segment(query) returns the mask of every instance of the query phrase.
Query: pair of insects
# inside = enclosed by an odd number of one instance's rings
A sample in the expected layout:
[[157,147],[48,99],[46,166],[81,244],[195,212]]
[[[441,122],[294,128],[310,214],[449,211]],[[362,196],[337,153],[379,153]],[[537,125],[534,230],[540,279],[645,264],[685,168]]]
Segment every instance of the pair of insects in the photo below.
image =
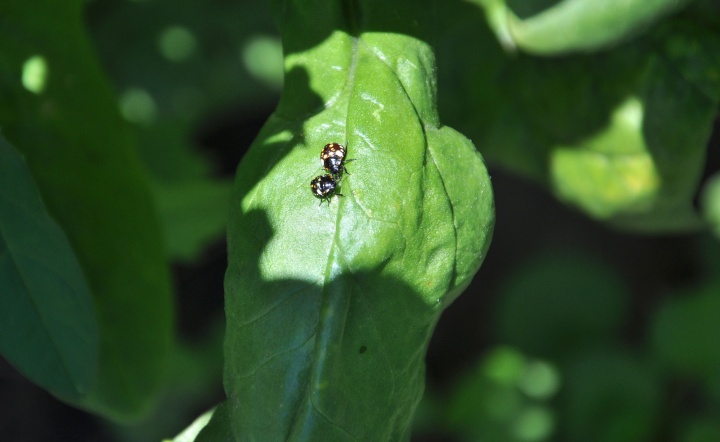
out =
[[345,167],[345,162],[350,160],[345,160],[346,152],[346,147],[337,143],[331,143],[325,145],[321,152],[320,157],[323,167],[328,174],[318,176],[313,179],[310,184],[313,195],[321,200],[320,205],[324,200],[329,203],[333,195],[344,196],[336,192],[343,175],[343,173],[349,173]]

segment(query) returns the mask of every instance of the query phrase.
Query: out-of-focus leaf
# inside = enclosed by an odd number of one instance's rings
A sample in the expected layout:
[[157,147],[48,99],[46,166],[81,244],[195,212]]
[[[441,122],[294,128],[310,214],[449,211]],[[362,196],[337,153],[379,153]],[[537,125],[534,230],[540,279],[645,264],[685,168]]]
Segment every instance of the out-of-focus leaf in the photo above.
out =
[[204,180],[200,181],[169,183],[155,183],[154,190],[160,219],[164,228],[168,254],[172,258],[186,261],[190,261],[197,257],[207,243],[214,239],[218,239],[224,231],[226,227],[231,186],[230,182]]
[[447,404],[443,407],[437,407],[444,420],[443,425],[448,431],[462,436],[462,440],[497,440],[510,441],[545,440],[553,433],[554,425],[552,414],[545,404],[535,402],[523,393],[522,386],[536,361],[531,361],[516,349],[501,347],[490,352],[478,367],[460,378],[453,390]]
[[[155,190],[169,257],[189,261],[225,228],[227,207],[218,205],[225,198],[226,184],[209,177],[212,171],[209,157],[198,152],[192,144],[193,136],[202,120],[215,121],[219,109],[241,105],[249,112],[257,113],[257,103],[263,103],[262,108],[268,108],[276,101],[277,79],[282,82],[282,51],[273,28],[268,5],[261,2],[244,2],[209,1],[200,3],[181,0],[171,8],[164,2],[130,2],[122,0],[90,3],[87,10],[89,27],[103,65],[119,90],[122,104],[127,100],[130,115],[139,114],[139,124],[134,125],[142,161],[146,163],[154,182],[162,182]],[[255,132],[246,135],[249,144]],[[143,99],[138,103],[131,99],[137,96]],[[143,103],[152,110],[143,112]],[[234,164],[222,168],[235,169]]]
[[[444,119],[472,131],[467,133],[478,145],[478,149],[484,152],[487,147],[477,142],[485,139],[479,135],[488,133],[496,124],[501,115],[506,92],[500,87],[502,78],[507,75],[506,69],[507,59],[506,55],[498,45],[489,29],[478,25],[483,19],[481,11],[469,2],[453,2],[438,17],[442,31],[435,44],[437,52],[439,91],[438,98],[440,111]],[[516,155],[512,157],[517,161],[524,161],[523,156]],[[470,52],[469,47],[478,49]],[[506,133],[507,138],[514,133]]]
[[[268,121],[238,169],[228,235],[229,263],[226,278],[227,341],[225,381],[230,419],[235,437],[244,440],[408,440],[412,415],[422,393],[425,349],[440,312],[465,288],[483,260],[488,247],[494,219],[493,200],[487,171],[472,144],[459,133],[439,124],[435,103],[435,65],[430,47],[415,36],[427,25],[417,2],[314,2],[281,2],[278,9],[286,58],[285,91],[277,111]],[[323,173],[318,155],[326,142],[348,142],[349,173],[342,178],[339,195],[321,206],[309,189],[310,180]]]
[[652,326],[652,343],[659,357],[680,374],[705,380],[710,385],[720,386],[718,375],[720,371],[720,320],[720,284],[716,281],[707,284],[693,291],[667,300],[657,313]]
[[565,418],[560,422],[568,440],[579,440],[591,442],[633,442],[654,440],[659,423],[662,398],[657,372],[653,367],[634,356],[618,350],[597,350],[578,356],[565,367],[563,392],[559,398],[561,412]]
[[25,162],[13,147],[0,136],[0,293],[0,350],[5,358],[31,380],[56,395],[76,400],[88,391],[94,381],[97,367],[99,332],[93,304],[82,270],[64,233],[47,213]]
[[587,212],[596,218],[607,218],[619,213],[643,212],[649,210],[661,185],[659,173],[642,137],[642,119],[644,110],[641,102],[635,98],[630,98],[615,109],[607,128],[597,135],[574,146],[558,146],[553,151],[551,157],[553,185],[560,198],[581,206]]
[[[0,37],[5,43],[0,49],[0,122],[8,138],[24,154],[49,211],[66,233],[83,269],[96,305],[100,327],[100,358],[98,375],[95,384],[80,406],[116,419],[135,418],[147,411],[153,403],[166,368],[167,357],[172,341],[172,309],[168,270],[147,179],[135,153],[132,138],[117,110],[117,101],[98,66],[83,30],[82,1],[39,1],[30,9],[24,1],[4,1],[0,7]],[[21,79],[23,63],[40,57],[45,63],[44,87],[22,88]]]
[[470,134],[490,160],[545,185],[561,199],[596,218],[625,229],[649,232],[686,231],[701,228],[703,224],[693,205],[717,108],[715,77],[720,69],[715,60],[716,37],[710,38],[712,27],[699,22],[693,30],[683,17],[658,28],[648,36],[599,54],[544,58],[521,55],[503,58],[484,32],[472,30],[469,25],[454,27],[441,42],[445,50],[463,45],[478,48],[477,52],[467,51],[462,58],[444,57],[443,71],[452,74],[443,90],[450,95],[442,101],[449,104],[451,121]]
[[154,179],[151,184],[164,236],[166,251],[169,258],[184,261],[193,261],[210,241],[217,239],[224,233],[227,221],[228,207],[231,184],[229,180],[210,178],[211,169],[207,158],[191,148],[190,144],[187,124],[177,121],[162,121],[137,130],[142,146],[141,152],[143,160],[147,165]]
[[[243,54],[248,46],[262,37],[277,35],[270,16],[269,5],[265,2],[229,2],[225,0],[211,0],[200,2],[181,0],[171,4],[161,1],[117,1],[93,2],[88,5],[88,25],[102,64],[120,91],[135,87],[147,91],[157,105],[157,114],[159,122],[174,121],[195,124],[198,117],[205,115],[210,111],[239,101],[249,105],[276,99],[276,91],[256,80],[253,75],[244,65]],[[168,57],[168,46],[182,48],[188,40],[192,42],[183,58]]]
[[658,173],[661,185],[656,193],[650,210],[637,214],[627,211],[620,213],[612,221],[621,227],[651,231],[691,230],[702,226],[701,219],[692,206],[704,165],[707,146],[717,112],[717,105],[677,74],[673,66],[660,59],[655,59],[639,93],[643,104],[642,135],[648,152],[651,156]]
[[627,289],[617,273],[602,263],[590,257],[576,253],[541,255],[531,260],[509,277],[501,291],[497,315],[498,332],[500,341],[520,348],[527,353],[560,359],[590,346],[602,344],[619,331],[627,311],[625,298],[629,295]]
[[558,1],[530,16],[520,18],[512,11],[512,3],[509,7],[504,0],[473,0],[487,10],[488,21],[498,36],[499,40],[507,46],[511,45],[527,52],[545,55],[594,50],[612,45],[647,28],[648,25],[685,5],[691,0],[566,0]]
[[677,68],[684,79],[702,92],[707,98],[716,103],[720,102],[720,35],[717,31],[717,26],[720,26],[720,8],[715,13],[715,27],[709,26],[703,26],[696,15],[670,22],[661,27],[656,38],[663,46],[663,52],[668,57],[670,64]]
[[180,121],[155,121],[153,124],[136,128],[137,141],[142,147],[139,151],[141,159],[148,169],[153,179],[167,183],[178,183],[202,180],[211,175],[212,171],[208,157],[193,149],[190,144],[191,130],[188,124]]
[[[168,365],[169,373],[160,398],[154,410],[141,421],[128,424],[107,422],[106,429],[115,436],[113,440],[133,442],[138,441],[158,441],[168,438],[169,435],[177,433],[180,426],[187,425],[188,417],[194,417],[200,407],[208,407],[216,401],[222,388],[224,321],[217,321],[212,325],[211,329],[200,338],[194,336],[191,342],[181,342],[172,353]],[[205,423],[198,417],[194,431],[188,427],[188,433],[197,434]],[[190,434],[185,434],[186,439],[192,440]]]
[[[652,231],[693,229],[702,225],[692,205],[716,111],[714,104],[678,75],[675,69],[662,60],[638,55],[634,66],[627,65],[637,48],[611,55],[600,62],[589,59],[565,62],[577,68],[613,69],[614,74],[597,78],[577,70],[560,72],[561,64],[540,64],[549,69],[545,74],[558,76],[539,85],[537,92],[529,92],[529,84],[521,87],[520,102],[534,110],[528,121],[541,137],[535,148],[548,150],[547,167],[551,187],[558,197],[591,215],[629,229]],[[549,112],[543,112],[542,98],[550,99],[553,92],[557,92],[557,101],[549,106]],[[569,82],[564,93],[558,87],[563,80]],[[534,72],[530,69],[522,78],[529,79]],[[624,81],[620,75],[623,71],[628,73]],[[572,113],[585,118],[577,120]],[[572,127],[575,121],[581,126]]]
[[[257,43],[277,40],[267,2],[228,2],[224,0],[211,0],[199,3],[191,0],[178,0],[171,8],[167,2],[148,1],[142,2],[117,0],[89,3],[87,12],[89,27],[103,65],[122,98],[139,94],[152,110],[140,124],[135,125],[141,159],[147,163],[151,177],[167,181],[206,180],[211,168],[209,158],[198,154],[191,141],[199,126],[216,120],[220,109],[241,108],[247,112],[258,113],[258,108],[262,109],[258,118],[263,119],[277,100],[277,85],[266,87],[267,81],[257,79],[256,75],[267,75],[271,72],[282,74],[282,59],[278,60],[277,48],[268,51],[269,44]],[[258,130],[254,128],[246,137],[248,145]],[[142,115],[142,101],[136,111]],[[234,169],[236,165],[232,164],[225,169]]]

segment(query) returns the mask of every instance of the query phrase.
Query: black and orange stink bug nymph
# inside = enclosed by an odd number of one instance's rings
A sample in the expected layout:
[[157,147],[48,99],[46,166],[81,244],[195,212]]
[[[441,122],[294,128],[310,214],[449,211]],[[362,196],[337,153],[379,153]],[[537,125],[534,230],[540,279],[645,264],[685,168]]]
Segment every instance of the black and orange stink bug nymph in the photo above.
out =
[[336,193],[337,183],[333,176],[329,174],[321,175],[316,177],[311,181],[310,186],[314,196],[320,199],[320,204],[321,206],[323,201],[327,201],[329,206],[332,195],[343,196],[342,194]]
[[[324,169],[332,175],[337,180],[342,172],[348,172],[344,165],[345,161],[346,150],[344,146],[338,143],[329,143],[324,146],[320,156]],[[352,161],[351,159],[346,161]]]

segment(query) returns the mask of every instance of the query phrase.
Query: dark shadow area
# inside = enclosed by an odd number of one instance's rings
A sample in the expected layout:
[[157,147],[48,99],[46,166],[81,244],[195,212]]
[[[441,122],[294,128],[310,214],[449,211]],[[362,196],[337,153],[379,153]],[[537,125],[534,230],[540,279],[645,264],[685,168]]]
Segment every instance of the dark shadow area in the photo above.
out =
[[217,176],[233,178],[238,165],[241,160],[274,110],[270,103],[263,103],[264,107],[256,107],[250,108],[239,104],[224,109],[209,116],[200,124],[196,131],[194,143],[201,150],[210,154],[213,161],[213,168]]
[[111,441],[112,437],[99,423],[94,416],[60,402],[45,391],[27,380],[2,358],[0,358],[0,410],[2,414],[0,421],[0,433],[3,441],[12,442],[40,442],[56,440],[71,440],[80,442]]
[[[414,405],[420,401],[424,387],[424,357],[427,343],[440,313],[438,306],[428,304],[407,284],[385,274],[382,269],[342,274],[324,286],[301,280],[264,280],[265,271],[251,266],[258,262],[273,234],[263,211],[251,211],[239,216],[229,233],[231,244],[226,283],[229,294],[225,307],[229,325],[225,358],[230,364],[229,396],[235,399],[233,415],[238,428],[249,429],[240,439],[264,438],[268,440],[339,440],[349,435],[357,440],[375,440],[380,428],[394,440],[401,440],[413,417]],[[318,257],[318,263],[307,262],[309,276],[318,273],[315,266],[324,264],[328,257]],[[288,254],[304,255],[289,249]],[[248,404],[246,409],[242,404],[245,397]]]

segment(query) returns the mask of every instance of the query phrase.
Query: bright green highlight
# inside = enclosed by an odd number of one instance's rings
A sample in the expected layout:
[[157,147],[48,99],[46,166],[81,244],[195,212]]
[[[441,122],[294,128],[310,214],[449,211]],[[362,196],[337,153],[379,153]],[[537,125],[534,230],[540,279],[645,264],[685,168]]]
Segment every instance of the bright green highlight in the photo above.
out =
[[23,65],[22,74],[22,84],[27,90],[36,94],[40,94],[45,88],[47,81],[49,71],[46,59],[40,55],[35,55],[26,60]]
[[601,132],[581,143],[581,146],[560,146],[552,152],[551,167],[554,183],[561,198],[580,206],[598,218],[609,218],[620,212],[634,211],[639,212],[647,209],[653,201],[661,184],[660,175],[652,155],[649,151],[643,135],[643,105],[637,97],[630,97],[616,108],[607,127]]
[[247,70],[255,77],[260,80],[277,89],[282,88],[283,78],[283,55],[281,42],[276,38],[260,35],[252,38],[247,41],[242,48],[241,55],[244,64]]
[[704,218],[709,224],[716,236],[720,237],[720,173],[716,173],[705,185],[703,190],[701,199]]

